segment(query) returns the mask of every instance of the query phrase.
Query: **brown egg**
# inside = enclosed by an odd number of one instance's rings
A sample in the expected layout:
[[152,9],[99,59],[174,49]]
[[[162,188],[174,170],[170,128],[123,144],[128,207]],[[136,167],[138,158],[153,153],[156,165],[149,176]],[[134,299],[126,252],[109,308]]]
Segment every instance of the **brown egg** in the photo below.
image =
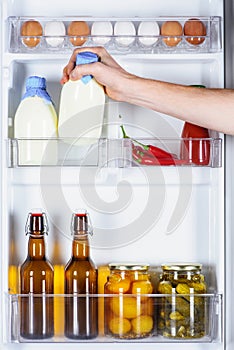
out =
[[67,29],[67,32],[68,36],[73,36],[69,39],[73,46],[80,46],[84,44],[87,40],[86,36],[90,35],[90,29],[88,25],[85,21],[74,21],[70,23]]
[[35,47],[40,43],[42,34],[43,34],[43,30],[41,25],[38,21],[30,20],[25,22],[24,22],[21,27],[21,36],[25,36],[25,38],[23,38],[23,42],[26,46],[31,47]]
[[203,37],[206,36],[206,28],[203,22],[198,19],[194,18],[185,22],[184,27],[184,35],[187,36],[191,36],[188,38],[186,38],[187,42],[188,42],[193,45],[198,45],[204,42],[205,38]]
[[164,38],[163,37],[163,42],[168,46],[174,46],[178,45],[181,40],[183,40],[179,37],[183,35],[183,28],[181,24],[177,21],[167,21],[163,23],[161,27],[161,34]]

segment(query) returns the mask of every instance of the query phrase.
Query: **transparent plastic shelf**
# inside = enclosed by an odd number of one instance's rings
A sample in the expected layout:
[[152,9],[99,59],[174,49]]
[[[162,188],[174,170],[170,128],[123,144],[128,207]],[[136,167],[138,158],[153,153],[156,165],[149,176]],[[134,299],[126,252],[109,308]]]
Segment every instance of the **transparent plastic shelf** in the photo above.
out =
[[[202,53],[219,52],[222,48],[221,22],[222,18],[217,16],[205,17],[165,17],[143,18],[138,17],[128,18],[122,18],[66,17],[58,18],[44,17],[12,17],[8,17],[9,37],[8,47],[9,52],[20,53],[29,53],[64,52],[75,49],[76,47],[93,46],[103,46],[111,53],[144,53],[148,52],[153,53]],[[171,22],[169,28],[164,26],[166,22]]]
[[108,167],[126,168],[142,166],[150,167],[161,166],[179,166],[208,167],[217,168],[222,166],[222,138],[195,139],[170,139],[162,138],[158,139],[152,138],[132,140],[127,138],[121,139],[105,139],[107,138],[96,139],[82,138],[78,140],[73,138],[62,138],[41,139],[37,138],[31,139],[8,139],[8,160],[7,158],[8,167],[61,166],[73,166]]
[[[118,295],[114,294],[80,295],[66,295],[56,294],[52,295],[18,294],[6,294],[8,309],[8,327],[7,342],[14,342],[105,342],[138,342],[142,343],[171,342],[195,342],[204,343],[221,341],[222,327],[222,295],[218,294],[138,294]],[[83,307],[83,317],[76,321],[77,325],[74,329],[92,329],[93,333],[88,336],[85,331],[81,337],[78,335],[73,338],[67,335],[70,330],[69,322],[71,314],[76,315],[78,306]],[[121,324],[127,320],[130,326],[126,328]],[[98,312],[104,312],[104,319],[98,317]],[[118,319],[118,323],[113,325],[113,318]],[[97,309],[96,313],[89,313]],[[133,316],[136,312],[137,316]]]

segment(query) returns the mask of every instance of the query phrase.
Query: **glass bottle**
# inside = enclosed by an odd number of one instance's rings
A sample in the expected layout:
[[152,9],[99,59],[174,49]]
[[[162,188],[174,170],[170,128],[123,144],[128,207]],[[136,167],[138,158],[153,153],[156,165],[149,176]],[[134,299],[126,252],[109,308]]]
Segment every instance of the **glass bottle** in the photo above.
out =
[[[182,140],[181,147],[181,159],[186,160],[190,164],[201,165],[205,166],[209,165],[210,159],[210,146],[209,133],[208,129],[185,121],[181,135]],[[205,88],[205,86],[201,85],[190,85],[198,88]]]
[[200,338],[207,335],[208,325],[208,309],[207,311],[208,302],[206,294],[207,292],[207,288],[204,276],[201,272],[202,266],[201,264],[179,264],[178,263],[161,265],[163,270],[158,287],[158,292],[165,295],[160,299],[159,311],[158,328],[159,332],[165,337],[180,339],[185,339]]
[[19,165],[55,165],[57,162],[57,146],[54,138],[58,137],[58,117],[52,100],[46,89],[46,79],[38,76],[29,76],[26,81],[26,90],[16,111],[14,121],[14,136],[17,140],[18,148],[18,161]]
[[98,305],[96,297],[92,295],[97,293],[97,270],[90,256],[89,236],[92,232],[88,215],[86,211],[81,210],[72,215],[72,219],[71,228],[73,237],[72,248],[72,255],[65,268],[65,294],[68,294],[65,298],[65,336],[72,339],[91,339],[96,337],[98,332],[98,314],[97,309]]
[[107,282],[105,285],[105,294],[109,296],[105,298],[105,334],[115,338],[127,339],[142,338],[152,335],[154,331],[154,312],[153,299],[151,295],[153,292],[153,287],[151,282],[147,264],[130,264],[112,263],[114,264],[109,264],[110,272]]
[[[92,75],[87,75],[76,81],[72,80],[68,80],[62,87],[60,99],[58,131],[60,138],[65,138],[67,143],[69,138],[73,138],[72,143],[76,141],[78,145],[83,144],[90,145],[97,142],[100,137],[102,132],[105,104],[105,94],[103,86],[98,83]],[[98,57],[94,52],[79,52],[76,57],[76,65],[87,64],[91,64],[98,61]]]
[[191,123],[185,122],[182,132],[181,137],[183,139],[181,146],[181,159],[185,160],[189,163],[192,163],[196,165],[209,165],[210,159],[210,146],[209,133],[207,129]]
[[20,298],[20,333],[22,337],[30,339],[43,339],[52,337],[54,333],[53,310],[53,279],[54,275],[52,266],[45,256],[45,247],[44,234],[48,234],[48,225],[46,215],[45,213],[29,213],[25,229],[27,234],[29,234],[28,249],[28,256],[20,268],[20,292],[22,295]]

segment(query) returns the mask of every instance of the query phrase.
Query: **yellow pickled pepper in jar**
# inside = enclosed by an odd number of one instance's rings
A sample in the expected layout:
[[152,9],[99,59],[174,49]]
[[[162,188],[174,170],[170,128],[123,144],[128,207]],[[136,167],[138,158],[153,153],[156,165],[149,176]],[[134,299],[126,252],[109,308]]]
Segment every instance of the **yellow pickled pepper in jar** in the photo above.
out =
[[19,270],[18,266],[14,265],[10,265],[8,269],[8,288],[9,294],[18,294],[19,292]]
[[[105,294],[104,287],[107,281],[107,279],[110,273],[110,270],[108,265],[103,265],[105,266],[99,266],[98,269],[98,294]],[[103,336],[104,334],[104,297],[100,296],[98,298],[98,330],[99,336]]]
[[[62,296],[64,293],[64,265],[60,264],[62,265],[57,264],[59,265],[54,265],[54,295],[55,293],[54,302],[54,332],[55,336],[63,336],[64,332],[64,297]],[[57,294],[58,296],[55,295]]]
[[54,334],[56,337],[60,337],[64,335],[64,295],[63,297],[64,291],[64,265],[62,259],[62,243],[61,243],[56,235],[54,235],[54,243],[53,247],[52,258],[54,269],[54,295],[55,293],[54,302]]
[[149,265],[145,264],[129,264],[113,263],[109,264],[110,272],[107,283],[105,285],[105,294],[110,295],[105,298],[105,335],[116,338],[131,339],[146,337],[152,335],[154,327],[154,320],[153,299],[149,296],[153,293],[153,288],[148,271]]

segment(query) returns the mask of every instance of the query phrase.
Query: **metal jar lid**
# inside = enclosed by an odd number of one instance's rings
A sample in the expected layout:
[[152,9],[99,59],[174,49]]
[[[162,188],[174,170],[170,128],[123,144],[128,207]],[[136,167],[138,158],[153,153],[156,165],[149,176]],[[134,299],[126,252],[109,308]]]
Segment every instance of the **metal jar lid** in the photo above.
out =
[[130,271],[134,271],[138,270],[143,271],[147,271],[149,267],[149,264],[130,263],[129,263],[110,263],[109,266],[110,270]]
[[165,271],[175,271],[179,272],[188,271],[197,271],[202,269],[202,264],[196,263],[168,263],[166,264],[162,264],[161,266],[164,272]]

